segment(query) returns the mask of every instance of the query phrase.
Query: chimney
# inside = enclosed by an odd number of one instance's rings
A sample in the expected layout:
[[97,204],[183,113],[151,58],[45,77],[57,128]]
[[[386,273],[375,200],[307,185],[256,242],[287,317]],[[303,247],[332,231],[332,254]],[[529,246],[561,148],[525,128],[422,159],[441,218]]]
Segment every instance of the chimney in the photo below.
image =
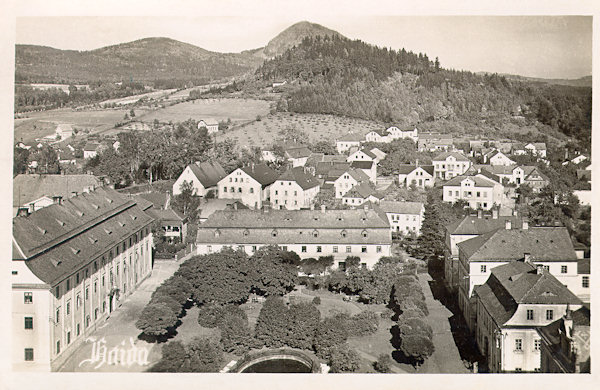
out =
[[524,262],[527,263],[531,263],[531,254],[527,252],[525,252],[524,255]]
[[536,273],[539,275],[543,274],[543,265],[539,264],[537,265],[536,266]]
[[71,197],[73,197],[78,196],[78,192],[74,191],[72,192],[71,193]]
[[507,219],[505,223],[505,229],[507,230],[511,230],[512,226],[511,220]]
[[492,218],[494,219],[498,219],[498,210],[497,208],[493,208],[492,211]]
[[477,217],[478,219],[482,219],[483,215],[483,211],[482,209],[478,209],[477,212]]
[[28,213],[30,214],[34,212],[35,210],[35,204],[31,203],[33,204],[29,204]]
[[17,217],[23,216],[24,217],[28,216],[30,214],[29,209],[28,207],[19,207],[17,211]]
[[529,225],[528,224],[528,219],[524,218],[522,220],[522,230],[528,230]]
[[563,322],[566,334],[567,337],[572,338],[573,321],[571,313],[572,312],[569,306],[569,304],[567,304],[566,312],[564,316],[563,317]]
[[326,212],[326,205],[321,205],[321,212],[324,213]]
[[419,167],[419,161],[417,158],[415,162],[416,167]]
[[518,216],[518,212],[516,208],[514,211],[513,209],[513,214],[514,216]]
[[237,201],[233,203],[233,207],[235,211],[236,210],[238,209],[238,206]]
[[60,204],[58,205],[62,204],[62,196],[53,196],[52,199],[53,200],[53,204]]

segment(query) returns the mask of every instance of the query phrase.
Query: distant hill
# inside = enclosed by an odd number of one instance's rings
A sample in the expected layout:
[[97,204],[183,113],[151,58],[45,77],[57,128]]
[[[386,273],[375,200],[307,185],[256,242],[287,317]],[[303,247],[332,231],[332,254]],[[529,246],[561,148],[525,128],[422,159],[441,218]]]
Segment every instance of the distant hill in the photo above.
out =
[[[558,85],[578,87],[592,87],[592,76],[587,76],[576,79],[552,79],[529,77],[524,76],[509,74],[499,74],[508,79],[514,80],[534,82],[535,83],[544,83],[554,85]],[[477,72],[477,74],[483,75],[492,73],[486,72]]]
[[157,80],[182,80],[196,82],[207,82],[241,75],[258,67],[263,60],[252,55],[239,53],[218,53],[209,51],[193,45],[166,38],[147,38],[89,51],[61,50],[48,47],[32,45],[16,45],[16,66],[15,77],[18,82],[81,83],[93,81],[128,81],[145,82]]

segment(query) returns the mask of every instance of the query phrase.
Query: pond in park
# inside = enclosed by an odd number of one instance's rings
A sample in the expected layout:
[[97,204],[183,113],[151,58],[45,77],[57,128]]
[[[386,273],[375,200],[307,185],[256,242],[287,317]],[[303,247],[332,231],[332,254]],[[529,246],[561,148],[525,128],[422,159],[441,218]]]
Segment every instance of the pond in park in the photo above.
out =
[[260,361],[249,366],[241,371],[244,373],[311,373],[311,368],[305,364],[295,359],[279,358]]

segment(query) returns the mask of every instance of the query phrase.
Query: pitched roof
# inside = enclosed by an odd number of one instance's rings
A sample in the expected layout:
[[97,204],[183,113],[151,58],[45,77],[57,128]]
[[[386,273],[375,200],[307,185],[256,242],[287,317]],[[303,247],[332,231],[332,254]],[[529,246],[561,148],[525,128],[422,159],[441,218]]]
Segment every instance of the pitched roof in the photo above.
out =
[[367,150],[371,153],[377,158],[378,158],[381,160],[383,160],[387,155],[386,153],[375,147],[372,148]]
[[321,176],[326,175],[330,177],[335,176],[334,179],[338,177],[350,168],[351,163],[345,161],[345,159],[342,161],[330,161],[318,162],[316,166],[315,173],[316,175]]
[[491,180],[480,176],[470,176],[460,175],[454,177],[444,184],[444,186],[460,186],[463,181],[467,179],[474,181],[476,187],[493,187],[497,184]]
[[199,163],[189,165],[192,172],[200,182],[205,188],[212,187],[218,184],[220,180],[227,176],[227,174],[220,164],[216,160],[211,162],[205,162],[198,164]]
[[293,181],[297,183],[303,190],[305,190],[319,186],[319,181],[313,176],[305,173],[303,167],[296,167],[286,171],[282,174],[279,177],[276,181]]
[[27,174],[19,174],[13,180],[13,207],[17,207],[38,199],[44,196],[52,197],[55,196],[60,196],[65,199],[71,196],[72,192],[82,193],[87,188],[100,186],[101,182],[98,178],[92,175],[49,175]]
[[180,213],[175,210],[171,209],[156,209],[152,208],[146,211],[146,212],[153,217],[156,221],[163,222],[175,222],[180,223],[184,221],[185,217]]
[[241,168],[244,172],[250,176],[263,186],[271,185],[278,177],[279,173],[262,162],[261,164],[254,164]]
[[499,216],[495,219],[491,216],[486,215],[481,218],[477,216],[466,216],[462,219],[446,226],[446,230],[452,235],[479,235],[491,232],[501,228],[505,228],[506,220],[510,220],[512,228],[521,228],[521,218],[514,216]]
[[354,153],[360,152],[364,153],[364,154],[373,159],[375,159],[378,157],[374,153],[367,149],[362,149]]
[[[546,326],[536,328],[543,339],[545,339],[553,345],[557,345],[560,349],[560,335],[564,330],[564,317],[561,317]],[[573,327],[590,327],[590,311],[587,307],[583,306],[575,311],[571,312],[571,318],[573,322]],[[562,353],[555,354],[551,357],[556,361],[557,360],[568,364]]]
[[369,178],[366,173],[364,173],[361,169],[351,168],[350,169],[346,171],[353,178],[360,183],[361,182],[369,181]]
[[372,161],[353,161],[351,162],[351,166],[352,168],[363,169],[371,169],[372,167],[375,163]]
[[533,261],[576,261],[577,257],[566,227],[530,227],[526,229],[499,229],[462,242],[458,244],[459,249],[469,261],[506,261],[523,259],[525,253],[529,253]]
[[416,165],[408,164],[400,164],[396,166],[396,170],[398,174],[404,174],[406,175],[414,171],[417,167]]
[[218,121],[216,119],[212,118],[207,118],[202,120],[207,126],[211,126],[218,125]]
[[380,128],[373,130],[369,131],[369,133],[372,132],[374,132],[378,134],[383,137],[388,135],[388,133],[387,129],[381,129]]
[[432,160],[433,161],[445,161],[448,157],[452,156],[453,157],[458,161],[470,161],[468,158],[461,153],[455,152],[444,152],[435,156]]
[[485,170],[495,175],[512,175],[513,171],[517,166],[511,165],[512,166],[497,165],[479,164],[475,164],[466,172],[476,172],[478,169]]
[[420,214],[423,210],[424,205],[420,202],[409,202],[387,201],[381,201],[379,206],[384,212],[388,213],[407,214],[416,215]]
[[306,158],[310,156],[311,152],[309,148],[305,146],[297,146],[295,147],[289,148],[285,150],[285,152],[289,157],[290,158]]
[[578,259],[577,264],[577,272],[578,274],[589,275],[590,273],[590,258],[586,258],[582,259]]
[[166,205],[167,199],[167,193],[154,191],[155,192],[141,193],[137,195],[137,196],[151,203],[154,208],[159,209],[164,209]]
[[367,199],[371,196],[379,197],[376,192],[374,188],[372,188],[370,184],[364,182],[354,186],[345,194],[344,194],[343,198],[354,198]]
[[100,145],[97,143],[91,142],[87,142],[83,150],[86,151],[97,151]]
[[357,133],[349,133],[345,135],[336,140],[336,142],[359,142],[363,140],[365,135],[361,135]]
[[[152,222],[152,218],[138,207],[135,202],[110,189],[99,188],[89,193],[83,193],[62,202],[36,211],[27,216],[15,217],[13,221],[13,242],[17,244],[27,259],[26,264],[35,275],[47,284],[53,284],[98,257],[102,255],[129,236]],[[14,252],[12,258],[20,258]]]

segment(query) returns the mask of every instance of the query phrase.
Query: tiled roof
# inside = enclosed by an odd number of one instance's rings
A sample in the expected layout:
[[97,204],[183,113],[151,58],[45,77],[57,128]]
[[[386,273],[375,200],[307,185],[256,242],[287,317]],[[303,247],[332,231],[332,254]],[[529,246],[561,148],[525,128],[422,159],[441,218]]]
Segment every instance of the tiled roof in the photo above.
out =
[[98,143],[88,142],[85,146],[83,150],[86,151],[97,151],[100,145]]
[[387,129],[374,129],[376,130],[372,130],[368,133],[373,132],[374,132],[378,134],[383,137],[388,135]]
[[149,202],[151,202],[154,208],[161,209],[165,208],[167,200],[167,193],[154,191],[156,192],[142,193],[138,194],[139,197],[144,199]]
[[371,150],[365,149],[359,150],[369,157],[373,159],[376,159],[377,157]]
[[371,169],[374,163],[373,161],[352,161],[351,163],[351,167],[353,168],[362,169]]
[[409,202],[387,201],[381,201],[379,206],[384,212],[389,213],[419,215],[423,210],[424,205],[420,202]]
[[482,216],[482,218],[478,218],[477,216],[465,216],[464,218],[450,225],[446,226],[446,230],[453,235],[479,235],[491,232],[501,228],[505,228],[506,220],[510,220],[512,228],[521,228],[521,218],[514,216],[499,216],[496,220],[491,216]]
[[460,186],[462,182],[466,179],[470,179],[474,181],[476,187],[494,187],[496,184],[492,180],[479,176],[468,176],[460,175],[451,179],[443,185],[445,186]]
[[205,188],[213,187],[222,179],[227,176],[227,174],[220,164],[216,161],[212,162],[205,162],[198,164],[192,164],[189,166],[191,170],[200,182]]
[[589,275],[590,273],[590,260],[589,258],[585,258],[583,259],[579,259],[577,262],[577,273],[580,274]]
[[315,187],[319,185],[319,181],[313,176],[305,173],[303,167],[295,167],[284,172],[276,181],[294,181],[304,190],[310,189]]
[[267,165],[263,163],[259,164],[255,164],[241,168],[244,172],[260,183],[263,187],[271,184],[279,177],[279,173],[271,168]]
[[459,250],[466,256],[469,261],[506,261],[523,259],[525,253],[530,253],[532,261],[576,261],[577,257],[566,227],[530,227],[526,229],[499,229],[462,242],[458,244]]
[[[27,216],[13,218],[13,239],[25,256],[27,265],[36,276],[46,283],[53,284],[104,253],[154,220],[134,203],[111,189],[99,188],[89,193],[83,193],[77,196],[34,212]],[[18,253],[13,253],[13,258],[19,258]]]
[[208,118],[203,120],[204,122],[207,126],[211,126],[218,125],[218,121],[216,119],[212,118]]
[[457,161],[470,161],[467,157],[460,153],[456,152],[444,152],[435,156],[432,160],[433,161],[445,161],[448,157],[453,156],[456,160]]
[[365,173],[360,169],[352,168],[346,171],[346,172],[357,181],[360,183],[360,182],[364,182],[369,181],[369,178],[366,173]]
[[417,167],[416,165],[408,164],[400,164],[396,166],[396,170],[398,174],[404,174],[406,175],[410,173],[416,169]]
[[344,198],[354,198],[367,199],[371,196],[376,196],[376,191],[367,183],[361,183],[354,186],[342,197]]
[[[560,333],[564,331],[564,317],[561,317],[546,326],[536,328],[540,335],[552,345],[556,345],[560,349]],[[589,327],[591,314],[589,309],[583,305],[582,307],[575,311],[571,312],[571,317],[573,321],[573,327]],[[551,357],[555,360],[566,360],[562,353],[555,354]],[[568,365],[571,362],[563,362],[564,365]]]
[[434,174],[434,166],[432,165],[421,165],[420,167],[425,171],[431,175],[432,177]]
[[126,196],[130,199],[133,199],[140,208],[145,211],[154,206],[154,204],[150,201],[139,196],[139,195],[123,194],[121,195]]
[[186,218],[175,210],[171,209],[162,210],[160,209],[150,209],[146,211],[156,220],[161,222],[174,221],[180,223]]
[[82,193],[84,189],[91,187],[96,187],[101,184],[99,179],[92,175],[46,175],[30,174],[32,175],[19,174],[13,180],[13,207],[17,207],[38,199],[44,196],[52,197],[53,196],[60,196],[64,199],[70,197],[72,192]]
[[485,170],[495,175],[512,175],[513,171],[516,167],[515,165],[510,166],[498,165],[476,164],[471,167],[467,172],[476,172],[478,169]]
[[375,156],[375,157],[381,159],[379,160],[383,160],[387,155],[386,153],[375,147],[372,148],[368,150],[368,151]]
[[349,133],[339,138],[336,142],[359,142],[363,140],[365,136],[357,133]]
[[285,151],[289,158],[306,158],[310,156],[311,155],[311,151],[305,146],[298,146],[300,147],[295,147],[287,149]]
[[315,171],[316,175],[322,176],[325,175],[332,177],[336,175],[334,179],[338,177],[343,173],[350,168],[351,163],[345,161],[345,158],[344,161],[340,161],[318,162]]

